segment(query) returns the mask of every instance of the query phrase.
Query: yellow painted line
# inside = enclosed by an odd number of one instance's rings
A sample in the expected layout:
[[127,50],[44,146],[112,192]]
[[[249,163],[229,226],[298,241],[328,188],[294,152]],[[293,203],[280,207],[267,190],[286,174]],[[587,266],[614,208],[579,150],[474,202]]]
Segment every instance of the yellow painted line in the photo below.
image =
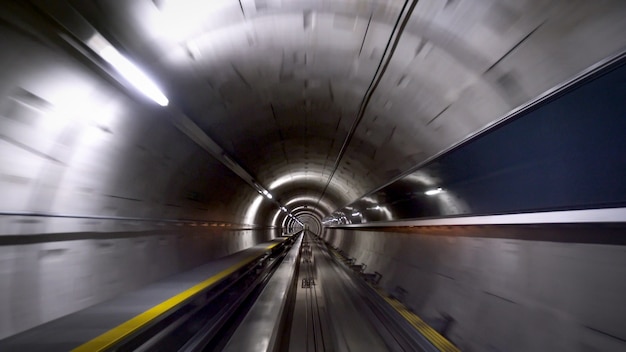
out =
[[[370,285],[383,299],[403,317],[417,330],[424,336],[438,349],[443,352],[460,352],[460,349],[454,345],[426,323],[414,313],[408,310],[406,306],[398,300],[391,298],[382,290],[371,285]],[[344,260],[346,263],[346,259],[334,250],[332,250],[333,254],[338,258]]]
[[[158,317],[205,289],[211,286],[260,257],[258,255],[247,258],[215,275],[206,280],[201,282],[134,317],[112,329],[83,344],[72,350],[72,352],[86,352],[103,351],[112,347],[126,337],[134,333]],[[269,250],[283,242],[275,242],[264,249]]]
[[427,324],[415,314],[407,309],[401,302],[395,299],[388,297],[385,292],[379,289],[375,289],[379,295],[410,323],[415,328],[423,335],[437,348],[441,351],[448,352],[460,352],[460,349],[452,344],[452,343]]

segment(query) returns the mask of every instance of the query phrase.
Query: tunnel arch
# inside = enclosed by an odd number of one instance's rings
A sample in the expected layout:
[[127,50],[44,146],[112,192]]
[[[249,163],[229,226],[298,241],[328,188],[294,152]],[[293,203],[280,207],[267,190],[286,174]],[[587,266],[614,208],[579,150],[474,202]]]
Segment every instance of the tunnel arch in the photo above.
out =
[[[572,323],[557,334],[622,336],[612,330],[621,324],[596,324],[582,308],[591,287],[604,294],[610,286],[601,281],[624,266],[613,235],[622,230],[623,209],[569,209],[587,203],[563,204],[556,214],[506,214],[493,210],[486,217],[467,217],[478,206],[442,184],[437,172],[407,175],[529,107],[566,85],[622,59],[626,43],[626,2],[510,1],[310,1],[77,1],[6,1],[0,3],[0,36],[4,49],[0,54],[0,229],[10,285],[17,283],[10,299],[0,303],[0,311],[14,311],[0,327],[0,337],[111,297],[121,292],[273,238],[284,229],[297,230],[304,224],[337,248],[385,273],[384,286],[430,291],[409,294],[413,307],[444,307],[456,312],[480,304],[495,316],[464,315],[465,342],[493,328],[505,333],[500,308],[514,301],[515,310],[532,301],[532,314],[517,314],[525,327],[548,321],[542,341],[552,341],[553,323]],[[169,106],[149,99],[102,54],[114,50],[137,66],[166,94]],[[182,32],[166,33],[167,6],[188,5]],[[563,157],[552,163],[574,173],[594,174],[579,163],[563,163]],[[602,314],[618,314],[616,299],[597,299],[598,304],[614,304]],[[557,280],[545,274],[575,267]],[[546,167],[536,167],[525,174],[539,178]],[[563,287],[582,288],[565,292],[550,284],[563,280]],[[523,193],[517,186],[493,194]],[[620,225],[604,224],[606,211]],[[496,348],[479,341],[473,350]],[[590,219],[599,223],[577,225],[569,222]],[[579,195],[583,181],[567,190]],[[604,110],[593,125],[608,121]],[[497,224],[511,219],[525,224]],[[441,312],[434,308],[426,313],[433,317]],[[466,321],[485,321],[489,328]],[[609,138],[594,138],[599,145]],[[583,292],[571,300],[561,298]]]

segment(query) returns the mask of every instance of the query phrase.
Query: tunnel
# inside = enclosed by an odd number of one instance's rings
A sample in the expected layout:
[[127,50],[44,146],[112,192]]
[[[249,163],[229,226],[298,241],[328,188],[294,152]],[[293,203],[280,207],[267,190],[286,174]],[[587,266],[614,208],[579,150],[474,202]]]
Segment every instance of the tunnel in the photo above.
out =
[[0,351],[626,351],[626,1],[504,0],[127,0],[9,0],[0,2],[0,336]]

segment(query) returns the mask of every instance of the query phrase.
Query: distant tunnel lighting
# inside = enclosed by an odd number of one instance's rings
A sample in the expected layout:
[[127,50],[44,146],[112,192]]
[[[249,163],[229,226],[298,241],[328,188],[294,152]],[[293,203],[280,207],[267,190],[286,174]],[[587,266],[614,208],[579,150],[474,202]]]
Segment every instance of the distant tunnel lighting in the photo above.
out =
[[269,192],[264,195],[269,199],[272,199],[273,197]]
[[287,209],[285,207],[281,207],[281,209],[283,212],[287,212]]
[[152,80],[145,75],[142,71],[120,53],[112,46],[107,46],[99,51],[99,55],[110,64],[130,83],[139,91],[146,96],[162,106],[167,106],[169,101]]
[[429,190],[424,193],[429,196],[430,196],[438,194],[443,192],[443,189],[441,188],[436,188],[438,189]]

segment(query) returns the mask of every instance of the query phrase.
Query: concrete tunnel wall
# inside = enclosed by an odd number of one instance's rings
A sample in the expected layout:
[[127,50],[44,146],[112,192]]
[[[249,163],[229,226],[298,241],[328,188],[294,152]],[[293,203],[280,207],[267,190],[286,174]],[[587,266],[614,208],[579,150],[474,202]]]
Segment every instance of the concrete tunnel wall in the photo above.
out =
[[134,101],[62,50],[50,46],[44,41],[6,27],[0,27],[2,44],[17,50],[0,50],[0,97],[0,193],[0,339],[9,336],[132,290],[154,281],[273,238],[275,232],[250,230],[264,228],[255,217],[247,217],[249,206],[259,194],[163,119],[162,112]]
[[[207,56],[199,64],[182,46],[151,42],[139,23],[157,2],[101,2],[95,13],[91,2],[74,2],[70,5],[168,85],[172,100],[217,142],[291,209],[308,207],[327,215],[497,120],[507,112],[624,48],[624,5],[618,1],[570,6],[563,2],[528,1],[517,8],[499,4],[482,8],[468,1],[444,2],[420,1],[386,77],[331,180],[328,174],[376,69],[402,2],[328,5],[336,2],[264,2],[241,19],[239,4],[227,5],[214,29],[224,36],[208,36],[197,42]],[[20,5],[2,3],[1,45],[12,50],[0,50],[0,212],[0,339],[206,261],[271,238],[272,234],[247,231],[284,223],[274,205],[173,125],[170,115],[181,112],[153,106],[118,78],[55,35],[58,29]],[[443,311],[458,321],[449,332],[452,339],[468,350],[567,350],[620,349],[625,332],[618,330],[620,299],[626,288],[608,281],[622,276],[622,247],[587,243],[570,244],[506,239],[328,230],[326,238],[383,275],[383,284],[391,293],[398,286],[407,289],[406,303],[435,323]],[[595,316],[586,305],[595,298],[611,319]],[[241,2],[241,10],[255,8],[253,2]],[[78,48],[92,33],[77,36]],[[498,267],[500,261],[517,262],[511,267]],[[569,302],[558,298],[577,290]],[[545,286],[547,297],[534,290]],[[603,291],[586,291],[595,284]],[[249,38],[248,27],[257,29]]]
[[[234,174],[185,136],[164,118],[168,112],[143,104],[120,92],[118,88],[63,51],[4,26],[1,30],[3,44],[20,50],[4,50],[0,55],[3,77],[0,86],[2,117],[0,121],[2,130],[1,149],[3,162],[0,166],[3,177],[0,207],[12,213],[50,213],[82,216],[131,217],[150,219],[187,219],[244,223],[248,206],[259,195]],[[37,219],[38,226],[5,218],[1,222],[5,233],[65,232],[45,218]]]
[[42,238],[24,238],[14,242],[32,242],[27,244],[7,244],[5,239],[0,244],[0,339],[115,297],[120,294],[134,290],[152,282],[247,248],[257,243],[267,241],[275,236],[271,231],[209,229],[205,228],[181,228],[174,226],[169,230],[160,230],[136,232],[83,233],[73,234],[62,241],[46,236],[29,235]]
[[[446,336],[464,351],[621,351],[626,344],[618,337],[626,335],[626,308],[622,303],[626,288],[626,247],[602,244],[556,242],[492,237],[520,233],[520,238],[539,232],[565,232],[568,238],[577,227],[562,228],[536,225],[531,227],[515,226],[469,227],[471,231],[453,227],[435,227],[415,229],[409,233],[353,230],[326,229],[322,237],[333,246],[343,250],[359,264],[367,264],[365,272],[382,274],[381,285],[386,291],[392,293],[429,323],[440,329],[447,316],[454,320],[447,329]],[[595,236],[601,230],[612,236],[623,234],[623,228],[610,227],[589,227],[587,235]]]

